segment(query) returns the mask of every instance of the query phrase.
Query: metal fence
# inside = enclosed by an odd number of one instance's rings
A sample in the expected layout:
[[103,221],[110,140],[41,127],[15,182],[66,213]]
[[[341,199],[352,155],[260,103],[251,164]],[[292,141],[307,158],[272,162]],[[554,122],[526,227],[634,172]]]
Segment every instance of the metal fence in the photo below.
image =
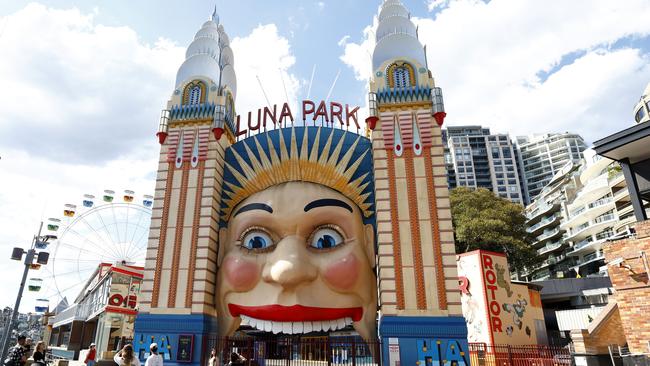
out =
[[245,359],[238,365],[247,366],[315,366],[338,365],[365,366],[374,366],[379,364],[380,345],[379,341],[365,341],[358,337],[322,337],[244,338],[222,337],[224,338],[208,338],[204,355],[209,355],[212,349],[216,350],[218,361],[217,366],[226,365],[231,359],[232,353],[236,353]]
[[534,346],[489,345],[482,343],[470,343],[469,347],[470,361],[472,366],[568,366],[572,365],[572,357],[568,348],[552,346]]

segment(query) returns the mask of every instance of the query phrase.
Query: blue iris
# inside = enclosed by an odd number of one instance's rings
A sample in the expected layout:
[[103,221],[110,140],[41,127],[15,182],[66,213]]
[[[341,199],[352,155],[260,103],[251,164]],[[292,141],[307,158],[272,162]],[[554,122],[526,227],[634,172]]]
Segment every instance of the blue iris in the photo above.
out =
[[343,243],[344,240],[342,235],[335,229],[328,227],[324,227],[316,230],[312,236],[309,244],[312,248],[317,249],[330,249],[338,246]]
[[241,242],[243,247],[250,250],[257,250],[269,248],[274,244],[270,236],[265,232],[261,230],[252,230],[245,234]]
[[260,249],[265,248],[268,246],[267,242],[264,237],[258,236],[254,236],[248,241],[247,246],[250,249]]
[[316,247],[317,248],[321,249],[330,248],[334,247],[336,244],[336,239],[331,236],[326,234],[317,240]]

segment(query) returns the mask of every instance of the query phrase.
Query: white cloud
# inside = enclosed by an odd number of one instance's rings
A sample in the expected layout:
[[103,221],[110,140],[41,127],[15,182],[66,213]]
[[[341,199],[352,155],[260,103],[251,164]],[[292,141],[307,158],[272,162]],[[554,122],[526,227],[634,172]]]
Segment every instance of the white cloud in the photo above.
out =
[[[638,50],[613,47],[618,40],[647,36],[650,32],[650,25],[646,20],[650,13],[649,3],[642,1],[615,2],[607,1],[589,1],[559,2],[552,7],[548,2],[496,0],[486,3],[474,0],[429,1],[430,10],[438,10],[434,19],[422,18],[414,20],[419,27],[420,40],[427,45],[429,67],[444,92],[449,124],[483,124],[498,132],[508,132],[514,135],[538,132],[576,131],[591,141],[632,124],[632,108],[650,77],[648,55]],[[366,27],[362,43],[346,43],[341,59],[353,69],[358,78],[365,80],[371,75],[369,58],[361,56],[367,51],[372,52],[372,32]],[[540,76],[549,73],[547,80]]]
[[42,5],[33,3],[21,10],[4,18],[6,26],[0,42],[3,55],[0,59],[0,78],[3,82],[0,95],[0,146],[23,149],[39,155],[47,155],[56,160],[80,163],[102,162],[128,154],[150,136],[162,103],[169,96],[169,80],[183,56],[183,49],[166,40],[161,39],[153,45],[143,44],[132,29],[125,27],[108,27],[94,23],[94,14],[84,14],[76,9],[63,10],[49,9]]
[[295,74],[290,72],[291,67],[295,64],[295,58],[292,53],[288,39],[279,35],[276,24],[267,24],[256,27],[247,37],[235,37],[231,43],[235,57],[235,69],[237,73],[238,87],[239,92],[236,100],[237,112],[242,116],[243,124],[246,120],[248,111],[252,111],[255,117],[257,109],[267,106],[267,104],[260,82],[269,100],[270,105],[278,104],[278,114],[284,102],[288,100],[294,111],[298,93],[301,83]]
[[321,11],[325,8],[325,4],[326,5],[324,1],[318,1],[316,4],[320,11],[321,9]]
[[[0,40],[0,79],[3,83],[0,93],[0,225],[0,264],[0,278],[10,279],[0,282],[0,293],[9,294],[0,303],[0,307],[12,306],[22,270],[20,263],[7,260],[12,246],[28,246],[42,218],[62,216],[63,203],[80,203],[84,193],[99,195],[106,188],[120,192],[125,189],[133,189],[138,196],[153,193],[159,148],[155,136],[160,110],[172,92],[176,71],[182,62],[186,45],[179,46],[163,38],[151,46],[142,42],[135,31],[128,27],[109,27],[97,23],[94,17],[97,13],[84,13],[76,9],[63,10],[48,8],[39,4],[32,4],[0,20],[7,25]],[[249,36],[232,39],[239,90],[237,105],[240,112],[266,105],[254,75],[259,75],[272,103],[281,103],[286,99],[280,75],[281,70],[290,100],[295,101],[300,82],[289,70],[295,62],[288,40],[278,35],[277,27],[271,24],[257,27]],[[21,311],[33,309],[34,301],[38,294],[25,292]],[[187,24],[198,30],[201,24]],[[44,275],[33,271],[32,276]]]

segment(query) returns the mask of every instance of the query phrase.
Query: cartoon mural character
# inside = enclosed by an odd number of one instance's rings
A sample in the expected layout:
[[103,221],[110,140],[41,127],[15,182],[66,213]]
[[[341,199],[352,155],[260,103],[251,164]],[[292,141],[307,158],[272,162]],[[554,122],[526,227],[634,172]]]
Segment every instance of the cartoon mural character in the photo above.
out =
[[526,310],[527,302],[525,299],[519,299],[512,304],[503,303],[503,310],[513,315],[513,321],[516,326],[521,330],[523,325],[522,319],[524,315]]
[[365,137],[334,129],[310,127],[299,127],[291,129],[275,130],[236,143],[227,150],[219,250],[216,297],[219,314],[219,334],[232,335],[241,324],[272,333],[298,334],[342,329],[350,323],[364,339],[376,338],[377,287],[374,273],[375,237],[373,203],[371,144]]
[[513,326],[510,326],[506,327],[506,334],[511,337],[512,337],[513,332],[514,330]]
[[505,289],[508,297],[512,297],[513,293],[513,292],[510,287],[510,283],[506,280],[505,275],[506,268],[505,267],[498,264],[495,264],[495,268],[497,273],[497,285],[500,287]]
[[526,334],[529,338],[531,335],[531,330],[529,326],[526,326],[525,331]]

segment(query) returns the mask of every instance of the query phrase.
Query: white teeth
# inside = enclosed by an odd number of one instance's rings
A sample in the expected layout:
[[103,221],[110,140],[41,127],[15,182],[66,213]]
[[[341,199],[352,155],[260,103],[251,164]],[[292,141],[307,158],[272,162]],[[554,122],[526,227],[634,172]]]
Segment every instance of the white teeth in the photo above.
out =
[[354,322],[349,317],[332,320],[316,321],[290,322],[280,322],[256,319],[241,314],[241,325],[246,325],[256,329],[277,334],[281,333],[288,334],[304,334],[312,332],[325,331],[333,331],[342,329]]
[[304,332],[302,333],[309,333],[313,331],[313,323],[311,322],[307,321],[303,323],[304,325]]
[[250,321],[252,319],[247,316],[242,315],[241,318],[241,325],[250,325]]
[[339,323],[335,320],[330,320],[330,328],[331,330],[335,330],[339,329]]
[[275,334],[281,333],[282,331],[282,323],[280,322],[272,322],[272,332]]
[[293,322],[292,326],[294,335],[295,334],[299,334],[303,333],[303,328],[304,330],[303,324],[305,323],[301,322]]
[[292,326],[292,322],[282,322],[282,332],[286,334],[293,334]]
[[312,321],[312,330],[315,331],[321,331],[322,329],[322,322],[320,321]]

